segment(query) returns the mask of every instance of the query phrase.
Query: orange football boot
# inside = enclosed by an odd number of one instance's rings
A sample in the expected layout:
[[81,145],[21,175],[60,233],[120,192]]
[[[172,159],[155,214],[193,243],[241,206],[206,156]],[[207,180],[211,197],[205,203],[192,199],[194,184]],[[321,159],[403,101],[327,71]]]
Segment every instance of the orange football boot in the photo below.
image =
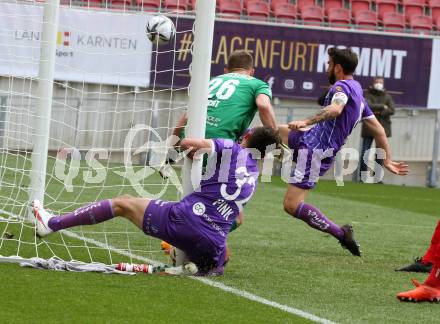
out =
[[412,290],[404,292],[398,293],[397,297],[400,301],[413,302],[424,302],[422,301],[436,302],[440,301],[440,289],[435,288],[424,284],[420,284],[417,280],[413,279],[412,281],[416,288]]

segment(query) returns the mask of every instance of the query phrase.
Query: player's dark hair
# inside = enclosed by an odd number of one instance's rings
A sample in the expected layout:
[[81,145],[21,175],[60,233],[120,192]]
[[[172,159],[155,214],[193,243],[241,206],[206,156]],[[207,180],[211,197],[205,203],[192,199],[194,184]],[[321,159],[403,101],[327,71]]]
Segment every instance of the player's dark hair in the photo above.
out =
[[253,68],[253,59],[252,57],[247,51],[243,50],[237,50],[233,52],[232,52],[228,59],[227,68],[230,72],[237,69],[243,69],[248,70]]
[[258,150],[261,154],[261,158],[264,158],[265,154],[271,150],[277,148],[281,143],[281,138],[279,132],[269,127],[257,127],[252,130],[252,133],[248,140],[247,147],[249,148]]
[[384,78],[382,77],[376,77],[373,79],[373,83],[378,82],[376,81],[380,81],[384,82]]
[[333,60],[334,65],[340,64],[344,72],[344,74],[349,75],[353,74],[355,71],[358,64],[358,59],[357,54],[352,51],[350,50],[352,49],[340,49],[333,47],[328,49],[328,53],[329,57]]

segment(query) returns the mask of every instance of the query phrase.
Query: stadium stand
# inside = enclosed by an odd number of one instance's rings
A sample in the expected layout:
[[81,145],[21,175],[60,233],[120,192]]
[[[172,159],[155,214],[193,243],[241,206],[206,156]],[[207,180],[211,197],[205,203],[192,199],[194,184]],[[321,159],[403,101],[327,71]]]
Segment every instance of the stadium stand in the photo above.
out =
[[[219,17],[260,21],[275,21],[285,23],[335,27],[340,28],[384,31],[440,34],[438,22],[440,15],[440,0],[355,0],[351,1],[345,0],[223,0],[217,0],[217,12]],[[117,9],[121,8],[155,12],[162,11],[181,12],[195,9],[197,0],[60,0],[62,4],[108,9],[113,8]],[[34,0],[41,2],[46,0]]]
[[324,21],[324,17],[323,8],[319,6],[307,6],[302,8],[301,16],[304,23],[304,24],[311,25],[320,26]]
[[249,1],[247,4],[247,13],[250,19],[263,21],[267,20],[270,14],[269,5],[267,2],[259,0],[255,0],[253,1]]
[[430,0],[429,5],[429,7],[431,11],[431,15],[434,21],[436,21],[439,16],[440,18],[440,0]]
[[329,10],[333,8],[337,8],[341,9],[344,7],[344,3],[343,0],[324,0],[324,11],[327,16],[328,16]]
[[164,0],[163,3],[163,7],[167,10],[174,11],[178,11],[183,12],[187,10],[187,4],[185,1],[179,0]]
[[438,32],[439,30],[440,32],[440,17],[438,17],[435,21],[435,26]]
[[298,11],[299,14],[301,15],[304,8],[306,7],[315,6],[316,4],[317,3],[313,0],[296,0],[296,4]]
[[292,4],[288,3],[278,3],[276,7],[274,9],[274,17],[278,20],[284,22],[288,22],[292,23],[296,20],[297,16],[297,11],[296,7]]
[[151,11],[156,10],[161,7],[161,1],[159,0],[136,0],[135,3],[141,10],[147,11]]
[[406,26],[406,21],[404,15],[401,14],[396,12],[385,12],[382,20],[383,22],[383,26],[386,31],[402,31]]
[[85,0],[87,1],[83,1],[85,6],[92,7],[96,7],[98,8],[103,6],[103,2],[104,3],[106,2],[102,0]]
[[405,15],[407,20],[410,21],[411,16],[420,16],[424,14],[425,6],[425,0],[403,0],[402,3],[404,10]]
[[[251,0],[242,0],[241,2],[242,6],[242,10],[246,10],[247,8],[247,4],[249,1],[253,1]],[[218,4],[223,0],[217,0],[217,4]],[[263,1],[265,0],[260,0]]]
[[270,8],[271,12],[275,12],[275,8],[282,4],[289,4],[289,0],[271,0],[270,3]]
[[123,8],[130,7],[131,5],[131,0],[111,0],[111,6],[114,7],[119,8]]
[[187,2],[187,6],[192,8],[194,11],[196,7],[197,0],[188,0]]
[[357,11],[354,16],[354,22],[357,28],[365,30],[374,30],[377,28],[378,24],[378,20],[377,13],[374,11],[367,10],[365,11]]
[[376,0],[376,5],[378,13],[380,19],[383,19],[385,14],[389,12],[394,13],[396,13],[398,8],[398,0]]
[[220,15],[224,17],[236,18],[240,18],[241,14],[241,5],[240,0],[223,0],[219,2],[219,5],[218,10]]
[[428,16],[420,15],[418,16],[411,16],[409,23],[409,25],[413,32],[420,33],[430,33],[433,27],[432,20],[432,18]]
[[329,9],[328,14],[328,21],[330,26],[338,27],[341,28],[350,28],[351,16],[351,14],[349,10],[342,8],[336,8],[334,7]]
[[357,12],[367,11],[371,10],[371,1],[369,0],[353,0],[355,1],[351,1],[350,4],[353,17],[354,16],[358,13]]

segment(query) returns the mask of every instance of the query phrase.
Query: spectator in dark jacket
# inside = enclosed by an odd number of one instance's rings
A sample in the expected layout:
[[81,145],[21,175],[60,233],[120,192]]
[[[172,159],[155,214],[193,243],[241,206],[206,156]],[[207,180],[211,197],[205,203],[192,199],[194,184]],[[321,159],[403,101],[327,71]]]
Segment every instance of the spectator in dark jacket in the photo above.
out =
[[[395,108],[393,100],[389,93],[384,88],[384,78],[375,78],[372,85],[365,92],[364,96],[367,101],[369,106],[382,126],[384,127],[387,137],[391,137],[391,121],[390,117],[395,113]],[[360,171],[367,171],[367,166],[363,159],[365,152],[371,148],[374,138],[367,128],[363,126],[361,135],[362,139],[361,166]],[[376,163],[382,166],[384,160],[376,158]]]

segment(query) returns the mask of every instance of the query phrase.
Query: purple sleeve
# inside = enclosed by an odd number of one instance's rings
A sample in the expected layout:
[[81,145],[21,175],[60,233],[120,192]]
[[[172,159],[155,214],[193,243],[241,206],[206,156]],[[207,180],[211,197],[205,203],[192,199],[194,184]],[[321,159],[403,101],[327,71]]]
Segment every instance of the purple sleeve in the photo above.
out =
[[336,93],[340,92],[344,93],[347,97],[350,97],[351,93],[350,89],[344,82],[340,81],[339,81],[335,83],[330,90],[330,94],[332,98]]
[[223,140],[221,139],[212,139],[213,145],[214,143],[213,151],[215,151],[217,153],[222,151],[223,147]]
[[220,157],[221,156],[224,149],[229,149],[233,147],[234,146],[234,142],[232,140],[226,139],[212,139],[214,145],[213,150],[214,151],[216,152],[218,157]]

